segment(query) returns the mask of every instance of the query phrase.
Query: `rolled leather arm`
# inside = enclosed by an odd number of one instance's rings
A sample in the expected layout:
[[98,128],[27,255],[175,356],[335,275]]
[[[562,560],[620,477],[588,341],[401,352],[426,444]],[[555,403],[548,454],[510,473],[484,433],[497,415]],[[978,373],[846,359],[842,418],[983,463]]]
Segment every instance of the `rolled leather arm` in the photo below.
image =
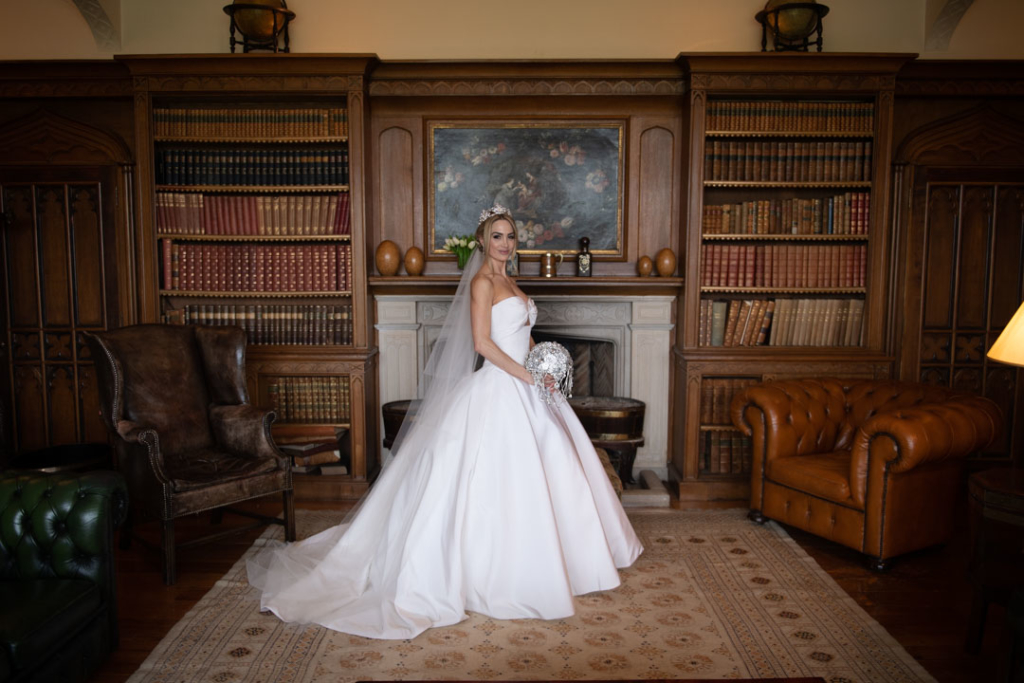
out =
[[733,398],[730,411],[733,424],[745,434],[754,438],[755,455],[763,451],[766,461],[776,457],[828,452],[834,449],[842,405],[841,398],[832,395],[827,386],[815,381],[785,381],[750,387],[739,392]]
[[[134,452],[138,449],[144,449],[152,470],[160,483],[166,483],[170,481],[170,477],[166,473],[163,456],[160,448],[158,432],[153,428],[127,420],[119,420],[116,424],[117,433],[126,443],[133,447],[130,451]],[[127,465],[129,470],[133,469],[132,464]]]
[[[902,473],[926,463],[955,458],[962,458],[987,447],[996,439],[1002,427],[1002,413],[991,400],[975,396],[963,395],[942,403],[928,404],[879,413],[867,421],[856,434],[853,445],[854,466],[866,467],[869,453],[880,467],[888,464],[890,473]],[[871,462],[872,469],[876,466],[876,462]]]
[[272,457],[286,464],[286,458],[274,445],[271,435],[271,425],[277,415],[273,412],[260,409],[248,404],[212,406],[209,411],[211,425],[215,438],[220,445],[236,455],[258,457]]

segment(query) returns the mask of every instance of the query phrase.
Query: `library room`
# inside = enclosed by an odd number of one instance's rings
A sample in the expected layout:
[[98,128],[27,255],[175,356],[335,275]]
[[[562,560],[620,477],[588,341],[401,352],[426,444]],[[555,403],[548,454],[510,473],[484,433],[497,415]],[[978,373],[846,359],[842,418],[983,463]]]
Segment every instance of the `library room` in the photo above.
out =
[[1024,681],[1024,48],[1019,0],[614,0],[545,2],[257,0],[221,1],[39,0],[0,7],[0,182],[0,682],[718,680],[854,683]]

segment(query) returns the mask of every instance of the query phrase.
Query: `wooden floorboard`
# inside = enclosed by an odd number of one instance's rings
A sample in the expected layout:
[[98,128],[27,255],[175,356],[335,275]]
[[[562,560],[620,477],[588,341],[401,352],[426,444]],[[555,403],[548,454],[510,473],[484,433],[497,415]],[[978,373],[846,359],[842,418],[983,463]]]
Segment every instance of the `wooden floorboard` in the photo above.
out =
[[[995,680],[999,631],[1004,612],[997,606],[991,607],[981,655],[971,657],[963,651],[964,633],[971,593],[966,578],[968,538],[965,522],[948,545],[903,557],[889,572],[880,575],[866,568],[863,558],[856,552],[788,527],[787,531],[867,613],[878,621],[941,683],[974,683]],[[118,555],[118,589],[121,644],[92,679],[95,683],[118,683],[126,680],[143,662],[159,641],[241,556],[261,532],[252,529],[215,544],[192,547],[179,552],[178,584],[168,587],[162,584],[157,555],[138,544]],[[180,537],[187,538],[209,533],[210,516],[188,518],[178,523]],[[278,501],[269,499],[249,506],[256,511],[272,515],[281,508]],[[247,519],[226,514],[222,526],[245,526]],[[334,505],[304,505],[304,507],[338,507]],[[146,532],[156,534],[155,526]]]

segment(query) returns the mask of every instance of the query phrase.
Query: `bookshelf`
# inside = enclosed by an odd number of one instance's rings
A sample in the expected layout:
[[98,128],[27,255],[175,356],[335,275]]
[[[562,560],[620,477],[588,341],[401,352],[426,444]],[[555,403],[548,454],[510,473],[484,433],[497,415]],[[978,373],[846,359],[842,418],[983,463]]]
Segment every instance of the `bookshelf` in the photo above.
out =
[[892,361],[884,350],[884,319],[888,296],[888,173],[895,74],[910,55],[770,55],[681,55],[689,80],[689,179],[686,209],[685,291],[682,306],[683,331],[675,347],[675,403],[682,419],[674,437],[670,474],[684,500],[735,499],[749,496],[751,445],[732,426],[728,408],[734,395],[746,385],[774,379],[821,376],[884,377],[892,373]]
[[372,340],[364,255],[366,251],[365,181],[366,77],[376,60],[371,56],[265,56],[249,59],[211,56],[124,57],[134,77],[136,138],[139,155],[139,260],[149,287],[140,296],[140,319],[154,323],[240,325],[248,336],[246,371],[250,395],[255,404],[275,411],[274,438],[281,444],[332,440],[344,433],[349,466],[344,477],[294,473],[297,498],[328,500],[357,497],[364,493],[378,466],[376,415],[376,353]]

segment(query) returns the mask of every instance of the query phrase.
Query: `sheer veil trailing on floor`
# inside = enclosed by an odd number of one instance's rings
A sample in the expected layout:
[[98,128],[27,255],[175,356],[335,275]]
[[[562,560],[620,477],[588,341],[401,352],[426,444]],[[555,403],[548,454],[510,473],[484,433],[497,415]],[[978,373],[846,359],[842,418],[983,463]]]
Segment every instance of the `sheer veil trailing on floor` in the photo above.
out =
[[[357,509],[344,523],[293,545],[263,548],[248,561],[249,582],[262,590],[261,607],[290,622],[315,623],[348,633],[379,638],[411,638],[428,628],[453,624],[465,619],[467,609],[498,618],[561,618],[573,614],[573,596],[619,585],[617,567],[629,566],[642,551],[583,428],[565,402],[549,407],[533,388],[487,361],[476,373],[470,314],[470,282],[484,261],[478,248],[469,261],[421,379],[423,397],[418,409],[406,417],[393,449],[394,456]],[[529,334],[538,312],[533,302],[515,296],[491,306],[491,339],[506,353],[522,363],[529,349]]]

